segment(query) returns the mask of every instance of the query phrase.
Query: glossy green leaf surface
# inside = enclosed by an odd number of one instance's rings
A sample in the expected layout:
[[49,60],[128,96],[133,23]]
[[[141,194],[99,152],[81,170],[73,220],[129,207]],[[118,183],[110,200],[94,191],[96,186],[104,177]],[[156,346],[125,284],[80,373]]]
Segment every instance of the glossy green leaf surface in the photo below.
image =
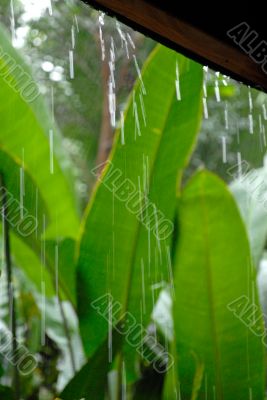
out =
[[[152,53],[142,72],[142,80],[137,82],[128,105],[123,126],[117,133],[110,160],[103,171],[87,211],[81,236],[78,265],[78,295],[80,327],[86,351],[90,355],[107,335],[107,322],[91,306],[91,302],[108,293],[121,305],[115,319],[128,310],[131,314],[131,319],[145,327],[149,320],[154,302],[157,296],[154,285],[169,280],[170,268],[170,248],[176,199],[176,183],[193,149],[201,117],[202,67],[164,47],[158,46]],[[136,350],[128,347],[128,351],[132,354],[130,362],[126,361],[127,369],[137,355]],[[177,99],[175,80],[179,74],[179,86],[181,101]]]
[[193,387],[198,389],[193,398],[204,399],[216,398],[229,400],[249,398],[251,392],[252,398],[264,399],[264,347],[263,343],[264,331],[262,318],[258,303],[254,268],[251,264],[250,249],[244,226],[235,203],[225,184],[213,174],[201,170],[189,182],[183,192],[178,206],[179,236],[175,259],[175,286],[174,319],[178,365],[178,374],[182,399],[191,399]]

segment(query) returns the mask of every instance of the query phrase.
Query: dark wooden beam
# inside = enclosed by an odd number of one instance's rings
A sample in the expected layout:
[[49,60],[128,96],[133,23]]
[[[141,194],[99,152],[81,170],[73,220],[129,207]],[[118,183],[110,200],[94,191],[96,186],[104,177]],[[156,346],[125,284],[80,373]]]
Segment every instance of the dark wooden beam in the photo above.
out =
[[260,39],[264,40],[265,28],[261,18],[256,15],[262,12],[256,3],[250,6],[254,6],[254,10],[249,8],[241,13],[239,9],[235,16],[227,4],[214,4],[212,11],[211,6],[201,2],[201,6],[198,11],[193,3],[189,4],[186,11],[180,8],[181,3],[174,0],[157,1],[145,0],[83,0],[83,1],[116,17],[123,22],[158,41],[203,64],[232,77],[246,84],[267,92],[267,75],[263,70],[260,65],[255,62],[227,36],[227,31],[244,20],[258,33]]

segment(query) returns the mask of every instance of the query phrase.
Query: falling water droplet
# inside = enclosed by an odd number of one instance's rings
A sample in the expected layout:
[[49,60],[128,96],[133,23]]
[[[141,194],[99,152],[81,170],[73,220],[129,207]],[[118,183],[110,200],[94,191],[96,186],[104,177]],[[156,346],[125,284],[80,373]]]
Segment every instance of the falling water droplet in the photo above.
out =
[[121,400],[127,400],[127,390],[126,373],[125,363],[123,360],[122,365],[122,393]]
[[117,20],[116,22],[116,28],[118,32],[121,39],[121,47],[123,48],[125,46],[126,53],[128,60],[129,58],[129,56],[128,43],[126,39],[126,37],[124,33],[121,28],[120,24]]
[[127,37],[129,42],[133,49],[134,51],[136,47],[129,33],[127,33]]
[[253,118],[252,114],[249,114],[248,118],[249,122],[249,133],[252,134],[254,133],[254,125]]
[[228,130],[229,130],[229,124],[228,109],[228,104],[226,101],[225,106],[224,112],[225,124],[225,129]]
[[35,210],[36,226],[36,231],[35,229],[36,237],[37,240],[38,236],[38,188],[36,188],[36,192],[35,197],[36,197],[35,202]]
[[75,29],[74,25],[72,25],[71,30],[71,37],[72,49],[75,49],[76,40],[75,39]]
[[79,33],[79,28],[78,19],[76,15],[74,15],[74,19],[76,27],[77,33]]
[[41,284],[41,291],[42,295],[41,306],[41,345],[44,346],[45,346],[46,342],[46,292],[45,281],[42,281]]
[[109,83],[109,109],[111,124],[112,128],[116,126],[116,96],[113,90],[114,88],[113,81],[112,83],[112,79],[110,76]]
[[242,164],[241,153],[239,152],[237,152],[237,156],[238,172],[238,177],[241,178],[242,176]]
[[109,363],[112,363],[112,328],[112,301],[110,298],[109,302],[108,315],[108,350],[109,350],[108,355]]
[[104,26],[104,20],[105,14],[103,12],[99,12],[99,16],[98,20],[99,24],[99,36],[101,48],[102,61],[106,60],[105,59],[105,43],[103,35],[102,26]]
[[265,121],[266,119],[267,121],[267,113],[265,104],[262,104],[263,117]]
[[226,137],[224,136],[221,137],[222,143],[222,157],[223,163],[227,163],[226,148]]
[[142,114],[143,119],[145,127],[147,125],[146,122],[146,114],[144,102],[142,92],[140,92],[139,95],[140,102]]
[[135,138],[136,140],[136,135],[141,136],[141,132],[139,119],[137,105],[135,100],[134,103],[134,109],[135,125]]
[[206,97],[203,97],[203,106],[204,118],[207,119],[209,118],[207,103],[207,101]]
[[206,99],[207,96],[207,85],[206,80],[204,80],[203,85],[203,94]]
[[248,88],[248,95],[249,107],[250,113],[252,113],[253,107],[253,103],[252,99],[251,90],[249,86]]
[[55,246],[55,282],[56,296],[58,299],[58,289],[59,285],[58,284],[58,272],[59,256],[59,252],[58,243],[56,243]]
[[124,127],[124,115],[123,111],[120,112],[121,120],[121,144],[124,145],[125,145]]
[[55,119],[54,106],[54,88],[52,84],[51,89],[51,110],[52,120],[54,123]]
[[135,55],[133,55],[134,62],[135,66],[140,82],[141,82],[141,86],[143,94],[146,95],[146,91],[143,81],[141,71],[140,69]]
[[178,61],[176,61],[176,81],[175,79],[176,92],[177,100],[180,101],[181,101],[180,84],[179,68]]
[[69,56],[70,72],[70,79],[74,79],[74,57],[73,52],[71,49],[69,52]]
[[13,0],[10,0],[10,10],[11,14],[10,18],[11,30],[12,38],[12,42],[13,46],[15,45],[16,41],[16,33],[15,22],[14,7]]
[[265,131],[265,127],[263,124],[262,129],[262,134],[264,147],[266,147],[266,136]]
[[219,84],[218,80],[215,80],[215,89],[214,87],[216,100],[218,102],[222,101],[221,100],[220,91]]
[[142,282],[142,300],[143,310],[143,314],[146,314],[146,305],[145,288],[145,272],[144,261],[142,257],[141,259],[141,266]]
[[22,165],[20,168],[20,218],[23,219],[24,215],[24,205],[25,187],[24,173],[25,169],[24,154],[24,147],[22,150]]
[[49,132],[49,139],[50,155],[50,173],[53,174],[54,174],[54,136],[53,129],[50,129]]

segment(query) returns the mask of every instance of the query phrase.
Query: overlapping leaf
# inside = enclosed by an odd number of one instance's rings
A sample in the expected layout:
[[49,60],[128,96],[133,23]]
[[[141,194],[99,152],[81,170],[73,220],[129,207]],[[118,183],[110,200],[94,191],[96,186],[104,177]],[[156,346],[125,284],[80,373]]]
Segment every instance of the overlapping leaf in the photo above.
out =
[[[131,314],[131,320],[141,324],[145,327],[150,317],[153,305],[157,295],[155,287],[163,281],[168,281],[170,272],[170,246],[175,208],[176,186],[178,176],[186,164],[195,142],[201,115],[202,67],[197,64],[159,45],[151,55],[142,71],[142,80],[137,82],[126,111],[124,125],[117,133],[110,161],[105,168],[88,208],[81,236],[78,265],[78,295],[80,327],[87,354],[91,354],[104,339],[108,331],[107,321],[92,308],[91,302],[108,293],[120,304],[120,309],[114,318],[114,322],[128,310]],[[134,360],[137,354],[135,348],[125,351],[127,369],[134,375]],[[160,229],[165,226],[170,227],[167,235],[160,234]]]
[[[250,397],[264,399],[264,331],[260,308],[258,303],[254,269],[251,263],[250,251],[245,229],[236,205],[226,186],[220,179],[208,172],[202,171],[194,176],[183,191],[178,207],[179,223],[179,239],[177,245],[175,261],[175,288],[174,319],[180,387],[172,390],[180,390],[182,399],[196,398],[201,399],[211,398],[224,399],[242,399]],[[192,398],[193,387],[198,389]]]

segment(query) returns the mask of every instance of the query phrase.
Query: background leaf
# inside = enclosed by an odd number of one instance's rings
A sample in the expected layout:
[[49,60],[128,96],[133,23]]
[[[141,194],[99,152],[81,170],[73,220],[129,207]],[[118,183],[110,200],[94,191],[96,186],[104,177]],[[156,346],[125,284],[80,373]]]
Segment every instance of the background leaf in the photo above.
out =
[[[176,298],[174,306],[174,315],[180,385],[182,398],[191,398],[193,382],[199,364],[204,364],[203,377],[198,399],[212,398],[212,397],[229,399],[246,398],[250,392],[257,398],[262,399],[264,395],[264,348],[261,340],[264,330],[257,297],[254,269],[251,265],[249,246],[245,230],[234,201],[223,182],[211,173],[201,171],[194,176],[187,185],[179,202],[179,237],[175,260],[175,288]],[[250,325],[250,330],[229,308],[229,304],[242,296],[248,297],[248,305],[255,304],[258,308],[251,318],[251,308],[244,316]],[[239,313],[244,311],[241,306],[239,306]],[[257,334],[252,333],[252,328]],[[236,364],[238,359],[238,369]]]
[[[69,162],[63,150],[59,133],[50,116],[40,95],[32,101],[27,101],[21,95],[27,78],[21,79],[21,73],[27,74],[33,86],[37,87],[33,80],[29,69],[18,54],[1,28],[0,33],[1,50],[0,55],[0,80],[1,86],[0,101],[2,105],[0,111],[1,124],[0,139],[0,149],[24,168],[28,171],[47,207],[50,225],[47,234],[53,236],[60,235],[76,237],[78,228],[78,220],[76,212],[75,201],[68,177],[69,173]],[[50,173],[50,161],[49,132],[52,128],[54,132],[54,173]],[[1,172],[5,174],[5,180],[8,181],[7,174],[12,174],[16,169],[16,165],[8,171],[5,168],[5,159],[1,158]],[[33,205],[28,211],[35,209],[35,200]],[[13,186],[8,186],[8,190],[12,192]]]

